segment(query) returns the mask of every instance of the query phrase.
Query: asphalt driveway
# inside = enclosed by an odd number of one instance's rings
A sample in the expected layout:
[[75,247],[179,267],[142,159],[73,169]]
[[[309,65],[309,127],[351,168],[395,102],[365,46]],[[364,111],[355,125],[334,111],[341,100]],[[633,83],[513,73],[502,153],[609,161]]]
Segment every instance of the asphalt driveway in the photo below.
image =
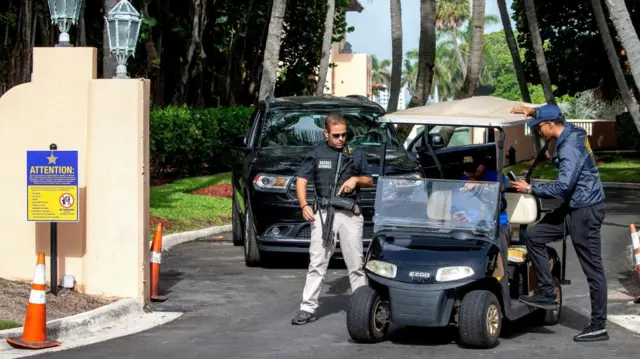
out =
[[[298,308],[306,270],[306,262],[284,257],[275,269],[248,268],[244,265],[242,249],[226,243],[196,242],[177,246],[162,258],[162,289],[170,297],[167,302],[154,304],[154,310],[187,312],[184,316],[172,322],[145,332],[89,346],[43,355],[42,358],[178,358],[182,359],[199,358],[348,358],[352,359],[391,358],[463,358],[487,356],[494,358],[509,358],[526,356],[568,358],[639,358],[640,335],[609,322],[610,342],[574,343],[571,338],[588,323],[589,304],[588,287],[572,246],[569,242],[567,276],[573,283],[564,287],[565,305],[561,324],[551,327],[535,327],[523,320],[512,328],[505,328],[499,347],[486,351],[464,349],[455,344],[456,330],[431,330],[394,328],[389,341],[374,345],[363,345],[352,343],[346,330],[345,311],[348,301],[349,285],[344,268],[338,263],[330,270],[321,299],[317,322],[303,326],[291,326],[290,321]],[[638,283],[630,269],[628,247],[630,243],[628,225],[633,221],[639,224],[640,192],[632,190],[608,190],[607,195],[607,216],[603,230],[603,250],[610,293],[609,314],[640,314],[640,304],[629,303],[629,296],[640,295]]]

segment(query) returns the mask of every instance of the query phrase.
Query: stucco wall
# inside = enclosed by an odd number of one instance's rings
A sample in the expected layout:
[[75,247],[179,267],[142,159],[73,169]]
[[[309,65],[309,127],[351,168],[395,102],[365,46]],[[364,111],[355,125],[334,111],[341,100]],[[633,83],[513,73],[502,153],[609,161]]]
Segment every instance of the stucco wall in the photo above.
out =
[[75,276],[78,291],[94,294],[122,297],[136,297],[142,304],[148,299],[148,201],[149,185],[146,171],[148,167],[148,135],[149,81],[139,79],[119,80],[97,79],[97,48],[35,48],[32,81],[12,88],[0,100],[0,154],[3,161],[3,182],[0,205],[0,227],[3,231],[0,237],[0,278],[32,281],[38,251],[46,253],[47,283],[50,284],[50,224],[27,222],[26,183],[26,150],[48,150],[51,143],[56,143],[59,150],[79,150],[78,166],[80,221],[76,223],[59,223],[58,228],[58,275],[69,274]]

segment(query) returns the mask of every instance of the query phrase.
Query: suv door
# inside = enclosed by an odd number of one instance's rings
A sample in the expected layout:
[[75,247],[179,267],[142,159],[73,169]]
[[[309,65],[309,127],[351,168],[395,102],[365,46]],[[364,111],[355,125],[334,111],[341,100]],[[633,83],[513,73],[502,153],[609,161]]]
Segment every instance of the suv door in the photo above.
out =
[[250,125],[246,134],[237,136],[234,140],[234,145],[231,149],[231,154],[233,158],[232,171],[232,182],[234,194],[233,199],[238,207],[241,216],[245,215],[245,200],[246,188],[248,181],[247,176],[249,172],[252,159],[254,155],[253,149],[256,141],[259,135],[259,130],[262,122],[261,120],[264,113],[264,108],[263,103],[260,103],[252,114],[250,120]]

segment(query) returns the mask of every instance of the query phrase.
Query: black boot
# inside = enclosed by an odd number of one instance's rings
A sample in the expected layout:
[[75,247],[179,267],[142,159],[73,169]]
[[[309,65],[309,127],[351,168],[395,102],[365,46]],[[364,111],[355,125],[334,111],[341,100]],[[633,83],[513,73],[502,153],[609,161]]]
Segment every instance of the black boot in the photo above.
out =
[[549,296],[539,293],[532,296],[521,296],[519,299],[520,301],[532,306],[548,310],[555,310],[559,308],[559,304],[556,300],[555,296]]
[[597,325],[591,324],[580,333],[574,336],[574,341],[579,342],[587,342],[598,341],[609,340],[609,337],[604,325]]

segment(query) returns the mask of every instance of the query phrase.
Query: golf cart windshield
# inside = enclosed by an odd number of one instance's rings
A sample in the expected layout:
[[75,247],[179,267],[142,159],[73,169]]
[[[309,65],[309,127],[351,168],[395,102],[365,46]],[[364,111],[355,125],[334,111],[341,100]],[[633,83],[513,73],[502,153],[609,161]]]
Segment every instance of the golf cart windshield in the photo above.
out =
[[375,211],[373,219],[375,232],[386,229],[416,231],[420,233],[440,233],[444,234],[460,231],[494,240],[496,236],[497,209],[500,203],[499,198],[500,183],[496,182],[486,182],[455,180],[425,179],[410,180],[403,178],[383,177],[378,180],[377,184],[375,204]]

